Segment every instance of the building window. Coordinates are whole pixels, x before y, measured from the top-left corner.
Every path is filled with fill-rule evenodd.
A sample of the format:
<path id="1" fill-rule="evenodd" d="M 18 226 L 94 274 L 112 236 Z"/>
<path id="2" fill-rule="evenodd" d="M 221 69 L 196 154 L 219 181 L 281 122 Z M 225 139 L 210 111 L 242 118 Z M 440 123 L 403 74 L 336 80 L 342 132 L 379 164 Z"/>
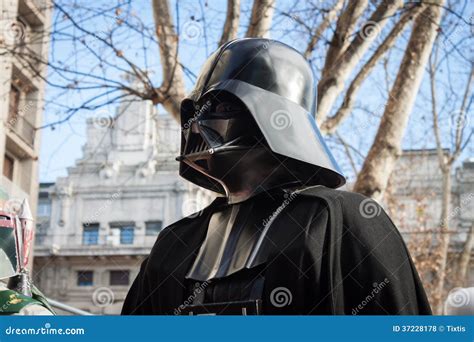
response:
<path id="1" fill-rule="evenodd" d="M 120 244 L 128 245 L 134 243 L 134 232 L 135 226 L 133 222 L 111 222 L 110 225 L 112 233 L 112 236 L 120 236 Z"/>
<path id="2" fill-rule="evenodd" d="M 44 222 L 39 222 L 36 224 L 35 241 L 38 245 L 40 245 L 44 243 L 46 235 L 47 235 L 47 230 L 49 226 L 49 221 L 42 221 Z"/>
<path id="3" fill-rule="evenodd" d="M 162 227 L 162 221 L 149 221 L 145 223 L 146 227 L 146 235 L 149 236 L 157 236 L 160 231 L 161 231 Z"/>
<path id="4" fill-rule="evenodd" d="M 133 244 L 134 240 L 134 227 L 132 226 L 125 226 L 120 228 L 120 243 L 123 244 Z"/>
<path id="5" fill-rule="evenodd" d="M 110 270 L 110 275 L 109 284 L 112 285 L 123 286 L 127 286 L 129 285 L 130 271 L 126 270 L 112 270 L 111 272 Z"/>
<path id="6" fill-rule="evenodd" d="M 49 200 L 42 200 L 40 199 L 38 203 L 37 215 L 41 217 L 49 217 L 51 213 L 51 204 Z"/>
<path id="7" fill-rule="evenodd" d="M 98 222 L 93 224 L 84 224 L 83 229 L 83 244 L 86 245 L 96 245 L 98 244 L 99 232 L 99 226 Z"/>
<path id="8" fill-rule="evenodd" d="M 93 271 L 83 270 L 79 271 L 77 271 L 77 285 L 80 286 L 92 286 L 93 284 Z"/>
<path id="9" fill-rule="evenodd" d="M 13 176 L 14 166 L 15 163 L 13 158 L 6 154 L 4 155 L 3 174 L 3 175 L 10 180 L 13 180 Z"/>

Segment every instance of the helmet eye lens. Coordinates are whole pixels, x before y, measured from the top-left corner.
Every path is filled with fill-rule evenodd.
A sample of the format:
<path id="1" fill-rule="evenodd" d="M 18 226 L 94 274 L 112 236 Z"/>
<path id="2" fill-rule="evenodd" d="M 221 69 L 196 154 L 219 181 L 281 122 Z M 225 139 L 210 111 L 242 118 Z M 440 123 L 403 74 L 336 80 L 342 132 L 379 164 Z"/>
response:
<path id="1" fill-rule="evenodd" d="M 222 102 L 217 105 L 215 109 L 215 113 L 218 114 L 228 115 L 231 114 L 236 114 L 240 112 L 245 112 L 246 110 L 247 109 L 243 106 L 237 103 L 227 102 Z"/>
<path id="2" fill-rule="evenodd" d="M 244 104 L 232 95 L 222 93 L 217 96 L 204 97 L 197 105 L 202 110 L 185 133 L 183 129 L 184 138 L 187 142 L 187 152 L 191 151 L 196 152 L 202 151 L 203 149 L 214 148 L 227 144 L 252 147 L 263 137 L 254 119 Z M 195 145 L 200 145 L 197 149 Z"/>

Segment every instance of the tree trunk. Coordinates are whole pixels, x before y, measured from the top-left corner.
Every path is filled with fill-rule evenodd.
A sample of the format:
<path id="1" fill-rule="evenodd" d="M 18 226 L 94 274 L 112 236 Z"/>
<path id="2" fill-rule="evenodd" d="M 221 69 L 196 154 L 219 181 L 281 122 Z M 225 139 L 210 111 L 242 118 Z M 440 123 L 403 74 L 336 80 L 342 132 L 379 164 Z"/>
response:
<path id="1" fill-rule="evenodd" d="M 437 5 L 422 5 L 427 7 L 416 18 L 411 36 L 409 41 L 396 79 L 393 86 L 376 136 L 354 186 L 355 191 L 380 200 L 387 185 L 388 179 L 400 154 L 401 144 L 408 118 L 413 106 L 433 44 L 441 18 L 441 7 Z"/>
<path id="2" fill-rule="evenodd" d="M 335 62 L 346 50 L 350 42 L 349 38 L 354 30 L 358 20 L 362 15 L 368 4 L 368 0 L 359 0 L 357 1 L 349 1 L 346 7 L 339 17 L 337 21 L 336 27 L 327 52 L 324 65 L 321 76 L 323 78 L 327 76 L 333 68 Z"/>
<path id="3" fill-rule="evenodd" d="M 438 228 L 439 237 L 438 244 L 434 247 L 436 251 L 435 258 L 435 276 L 432 293 L 433 297 L 433 307 L 435 313 L 441 314 L 443 310 L 443 303 L 446 278 L 450 239 L 450 216 L 451 195 L 452 191 L 451 180 L 452 167 L 462 150 L 462 127 L 458 125 L 455 131 L 455 141 L 453 150 L 451 153 L 443 148 L 439 126 L 439 118 L 437 101 L 438 99 L 436 88 L 436 73 L 439 66 L 438 61 L 438 55 L 439 49 L 435 48 L 432 53 L 429 68 L 431 99 L 433 122 L 433 129 L 438 158 L 438 162 L 442 175 L 441 213 Z M 470 257 L 470 252 L 472 244 L 472 229 L 469 235 L 468 235 L 464 250 L 459 259 L 459 267 L 462 263 L 463 271 L 460 268 L 454 275 L 455 281 L 459 281 L 465 279 Z M 464 113 L 470 93 L 470 88 L 472 81 L 473 69 L 471 69 L 462 100 L 459 114 L 462 121 L 464 117 Z M 467 249 L 467 257 L 465 254 Z"/>
<path id="4" fill-rule="evenodd" d="M 345 51 L 338 53 L 337 58 L 330 63 L 327 62 L 323 70 L 321 79 L 318 84 L 317 105 L 317 110 L 316 119 L 319 124 L 323 123 L 330 112 L 339 94 L 343 91 L 345 83 L 354 69 L 360 61 L 374 39 L 384 27 L 390 17 L 394 15 L 399 8 L 403 5 L 403 1 L 399 0 L 383 0 L 370 17 L 368 21 L 363 24 L 360 30 Z M 331 60 L 333 54 L 329 50 L 325 61 Z M 343 46 L 347 43 L 343 42 Z"/>
<path id="5" fill-rule="evenodd" d="M 325 16 L 323 20 L 314 31 L 314 32 L 311 36 L 310 40 L 306 49 L 304 53 L 305 58 L 309 59 L 315 47 L 324 33 L 332 22 L 333 22 L 336 17 L 337 13 L 340 11 L 344 4 L 344 0 L 337 0 L 333 7 L 329 11 Z"/>
<path id="6" fill-rule="evenodd" d="M 468 286 L 467 281 L 467 275 L 469 267 L 471 256 L 472 250 L 474 246 L 474 228 L 472 225 L 468 232 L 467 238 L 465 242 L 463 250 L 459 258 L 458 269 L 458 273 L 457 278 L 459 282 L 459 287 Z"/>
<path id="7" fill-rule="evenodd" d="M 254 0 L 250 21 L 245 37 L 268 37 L 272 21 L 274 9 L 275 0 Z"/>
<path id="8" fill-rule="evenodd" d="M 439 228 L 439 241 L 438 252 L 437 254 L 439 258 L 438 260 L 437 271 L 435 278 L 434 297 L 437 299 L 434 304 L 436 314 L 442 314 L 443 305 L 442 304 L 444 296 L 444 288 L 446 276 L 446 266 L 448 257 L 450 238 L 450 217 L 449 217 L 451 198 L 451 166 L 449 165 L 442 170 L 442 200 L 440 217 Z"/>
<path id="9" fill-rule="evenodd" d="M 420 7 L 416 7 L 415 9 L 405 13 L 396 24 L 381 44 L 376 50 L 367 62 L 361 69 L 351 83 L 345 95 L 343 103 L 335 114 L 322 123 L 321 127 L 321 131 L 323 134 L 334 133 L 338 126 L 351 112 L 359 90 L 363 83 L 375 66 L 379 60 L 388 50 L 392 48 L 400 34 L 401 34 L 407 25 L 420 11 Z"/>
<path id="10" fill-rule="evenodd" d="M 227 42 L 236 38 L 237 37 L 240 15 L 240 0 L 227 0 L 227 13 L 223 31 L 219 44 L 220 46 Z"/>
<path id="11" fill-rule="evenodd" d="M 156 90 L 152 101 L 156 104 L 161 103 L 165 108 L 176 120 L 180 121 L 180 104 L 185 95 L 185 86 L 183 72 L 182 68 L 179 62 L 178 53 L 178 45 L 179 41 L 177 33 L 176 33 L 168 0 L 153 0 L 152 5 L 157 37 L 159 42 L 159 47 L 163 77 L 162 85 Z"/>

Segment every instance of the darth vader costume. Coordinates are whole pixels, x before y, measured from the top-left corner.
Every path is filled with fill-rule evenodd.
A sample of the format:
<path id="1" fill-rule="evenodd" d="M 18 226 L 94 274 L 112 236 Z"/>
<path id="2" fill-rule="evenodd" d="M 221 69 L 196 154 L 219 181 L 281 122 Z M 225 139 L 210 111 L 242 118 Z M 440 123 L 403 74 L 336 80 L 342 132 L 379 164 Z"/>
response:
<path id="1" fill-rule="evenodd" d="M 430 314 L 430 307 L 418 275 L 399 232 L 385 212 L 373 201 L 358 194 L 337 190 L 346 181 L 323 141 L 314 120 L 314 91 L 312 71 L 305 59 L 295 50 L 280 42 L 260 38 L 236 40 L 221 46 L 205 63 L 192 93 L 181 104 L 182 139 L 180 161 L 180 175 L 195 184 L 220 194 L 208 207 L 171 225 L 161 232 L 149 256 L 145 259 L 124 303 L 122 314 L 133 315 L 170 314 L 190 315 L 211 314 Z"/>

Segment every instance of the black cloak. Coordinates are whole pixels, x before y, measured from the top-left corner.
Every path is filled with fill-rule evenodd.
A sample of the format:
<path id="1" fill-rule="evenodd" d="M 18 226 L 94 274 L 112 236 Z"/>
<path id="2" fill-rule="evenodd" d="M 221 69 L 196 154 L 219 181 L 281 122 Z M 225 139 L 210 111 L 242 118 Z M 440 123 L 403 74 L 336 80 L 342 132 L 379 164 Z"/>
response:
<path id="1" fill-rule="evenodd" d="M 431 314 L 431 309 L 419 277 L 400 233 L 383 209 L 373 201 L 358 194 L 317 186 L 300 191 L 282 211 L 275 220 L 267 235 L 273 242 L 267 245 L 271 255 L 262 271 L 265 279 L 263 294 L 263 314 L 330 315 L 372 314 L 379 315 L 420 315 Z M 196 216 L 184 218 L 168 227 L 161 232 L 150 254 L 142 263 L 140 271 L 127 296 L 122 311 L 123 315 L 172 315 L 186 300 L 185 276 L 194 260 L 206 233 L 207 225 L 215 207 L 226 198 L 218 198 Z M 292 294 L 291 303 L 279 308 L 269 304 L 271 293 L 275 288 L 285 288 Z"/>

